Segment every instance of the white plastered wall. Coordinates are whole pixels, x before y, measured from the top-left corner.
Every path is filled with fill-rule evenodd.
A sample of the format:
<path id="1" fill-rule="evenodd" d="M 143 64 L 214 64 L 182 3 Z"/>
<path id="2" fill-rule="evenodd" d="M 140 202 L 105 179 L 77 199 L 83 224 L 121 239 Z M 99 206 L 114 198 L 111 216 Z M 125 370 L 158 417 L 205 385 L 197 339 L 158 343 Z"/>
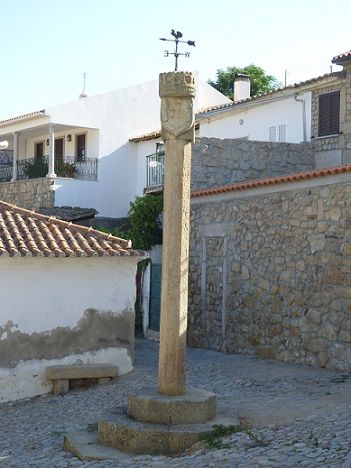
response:
<path id="1" fill-rule="evenodd" d="M 269 141 L 269 127 L 284 124 L 286 125 L 286 142 L 293 143 L 300 143 L 304 141 L 303 124 L 303 104 L 296 101 L 294 96 L 287 97 L 283 96 L 263 103 L 256 101 L 247 106 L 241 105 L 230 110 L 220 112 L 201 119 L 200 126 L 200 137 L 236 138 L 247 137 L 251 140 L 260 141 Z M 306 139 L 310 142 L 311 116 L 311 93 L 307 92 L 299 95 L 299 99 L 305 99 L 306 121 Z"/>
<path id="2" fill-rule="evenodd" d="M 12 330 L 30 335 L 43 332 L 47 333 L 59 327 L 74 329 L 83 317 L 86 310 L 91 308 L 103 313 L 108 312 L 118 316 L 127 311 L 133 315 L 135 299 L 135 283 L 136 263 L 140 257 L 116 257 L 68 258 L 16 258 L 0 257 L 0 292 L 2 299 L 0 314 L 0 327 L 4 327 L 10 320 L 13 324 Z M 0 367 L 0 402 L 24 398 L 46 393 L 52 389 L 46 382 L 45 370 L 48 365 L 59 364 L 72 364 L 78 361 L 85 363 L 109 363 L 118 365 L 120 374 L 132 371 L 132 360 L 126 348 L 122 347 L 109 347 L 93 351 L 85 351 L 56 359 L 48 359 L 21 361 L 14 367 Z M 7 332 L 0 334 L 0 340 L 7 340 Z"/>
<path id="3" fill-rule="evenodd" d="M 41 136 L 38 126 L 45 126 L 47 132 L 49 122 L 57 125 L 56 137 L 72 134 L 72 143 L 65 141 L 66 154 L 70 155 L 74 154 L 74 136 L 80 128 L 87 132 L 87 149 L 88 157 L 99 157 L 97 181 L 75 181 L 60 178 L 55 186 L 55 206 L 78 206 L 84 208 L 95 208 L 98 212 L 98 216 L 109 217 L 123 217 L 127 214 L 130 202 L 138 195 L 142 194 L 146 169 L 146 154 L 139 155 L 136 144 L 129 141 L 130 138 L 152 132 L 160 129 L 160 104 L 158 80 L 145 83 L 81 99 L 46 109 L 46 113 L 51 117 L 41 117 L 13 123 L 4 130 L 0 129 L 0 135 L 5 132 L 10 135 L 16 130 L 21 131 L 20 142 L 20 153 L 33 157 L 35 141 L 44 141 L 49 137 L 44 132 Z M 206 83 L 199 80 L 198 73 L 194 72 L 197 91 L 194 106 L 195 110 L 206 107 L 230 102 L 230 100 Z M 33 128 L 37 137 L 25 140 L 25 132 Z M 60 132 L 60 125 L 73 128 L 64 132 Z"/>
<path id="4" fill-rule="evenodd" d="M 55 202 L 56 206 L 70 205 L 96 208 L 100 216 L 115 217 L 123 217 L 127 214 L 130 202 L 134 200 L 136 195 L 141 195 L 146 181 L 146 161 L 145 156 L 154 152 L 155 145 L 151 143 L 145 154 L 139 154 L 137 144 L 129 142 L 130 138 L 160 129 L 160 99 L 158 93 L 158 80 L 122 89 L 48 109 L 52 120 L 57 123 L 71 124 L 76 125 L 81 117 L 87 126 L 99 127 L 99 157 L 98 178 L 97 182 L 84 181 L 79 187 L 68 180 L 60 179 L 55 187 Z M 195 109 L 230 102 L 227 98 L 206 83 L 198 81 L 198 74 L 194 73 L 198 90 L 195 102 Z"/>

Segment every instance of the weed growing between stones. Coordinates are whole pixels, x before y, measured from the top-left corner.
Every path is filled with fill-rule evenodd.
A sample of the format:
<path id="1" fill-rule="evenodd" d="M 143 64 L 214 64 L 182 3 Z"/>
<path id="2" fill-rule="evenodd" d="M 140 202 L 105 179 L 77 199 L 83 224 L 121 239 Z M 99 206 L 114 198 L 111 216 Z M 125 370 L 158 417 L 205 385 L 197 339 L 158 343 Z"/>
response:
<path id="1" fill-rule="evenodd" d="M 257 445 L 263 445 L 263 441 L 253 434 L 251 426 L 246 423 L 241 422 L 239 425 L 231 425 L 227 426 L 221 425 L 214 425 L 213 430 L 210 434 L 206 434 L 203 438 L 203 440 L 207 445 L 208 448 L 212 449 L 216 449 L 229 448 L 231 444 L 227 443 L 223 443 L 223 438 L 236 433 L 244 433 L 248 435 Z"/>

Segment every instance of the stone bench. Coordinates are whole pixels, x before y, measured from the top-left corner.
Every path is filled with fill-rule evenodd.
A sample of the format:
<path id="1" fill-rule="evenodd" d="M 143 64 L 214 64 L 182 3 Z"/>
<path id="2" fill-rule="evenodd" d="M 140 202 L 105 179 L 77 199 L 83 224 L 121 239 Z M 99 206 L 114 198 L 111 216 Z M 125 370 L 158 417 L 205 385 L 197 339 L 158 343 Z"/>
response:
<path id="1" fill-rule="evenodd" d="M 118 366 L 107 364 L 84 364 L 80 365 L 60 365 L 50 366 L 46 368 L 46 375 L 47 381 L 53 381 L 53 394 L 61 394 L 69 392 L 69 385 L 70 381 L 76 381 L 86 379 L 93 380 L 100 384 L 108 383 L 112 378 L 118 376 Z"/>

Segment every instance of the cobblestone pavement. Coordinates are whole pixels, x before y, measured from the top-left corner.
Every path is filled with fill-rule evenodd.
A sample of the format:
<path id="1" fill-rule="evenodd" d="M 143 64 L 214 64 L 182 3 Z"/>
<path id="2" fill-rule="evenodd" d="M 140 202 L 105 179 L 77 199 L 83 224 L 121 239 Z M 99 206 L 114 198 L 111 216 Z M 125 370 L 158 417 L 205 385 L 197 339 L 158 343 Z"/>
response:
<path id="1" fill-rule="evenodd" d="M 82 462 L 62 449 L 63 433 L 84 429 L 95 424 L 104 410 L 125 404 L 127 393 L 155 383 L 158 353 L 158 344 L 137 339 L 135 355 L 135 371 L 119 378 L 110 384 L 72 391 L 62 397 L 49 395 L 28 400 L 0 405 L 0 467 L 11 467 L 145 467 L 291 467 L 351 467 L 351 380 L 347 376 L 337 372 L 258 359 L 251 356 L 227 355 L 205 350 L 189 349 L 187 362 L 188 372 L 188 385 L 197 386 L 216 393 L 218 397 L 218 412 L 249 423 L 252 429 L 236 433 L 222 439 L 221 444 L 215 448 L 202 443 L 181 457 L 139 456 L 119 461 Z"/>

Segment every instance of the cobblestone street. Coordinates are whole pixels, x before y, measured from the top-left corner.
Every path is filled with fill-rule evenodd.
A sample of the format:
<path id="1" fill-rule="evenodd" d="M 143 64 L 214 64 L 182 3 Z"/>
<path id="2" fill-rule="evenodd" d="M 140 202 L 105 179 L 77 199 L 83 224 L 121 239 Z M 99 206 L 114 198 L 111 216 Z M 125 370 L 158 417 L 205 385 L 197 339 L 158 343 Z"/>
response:
<path id="1" fill-rule="evenodd" d="M 62 397 L 49 395 L 28 400 L 0 405 L 0 466 L 7 467 L 120 467 L 125 466 L 144 467 L 293 467 L 297 466 L 318 467 L 340 467 L 347 468 L 351 466 L 351 380 L 348 375 L 327 370 L 263 360 L 250 356 L 227 355 L 205 350 L 189 349 L 187 360 L 187 381 L 189 386 L 196 386 L 216 393 L 218 398 L 218 413 L 233 418 L 234 424 L 243 421 L 252 429 L 235 433 L 223 439 L 217 449 L 202 443 L 183 456 L 174 458 L 143 456 L 128 457 L 120 461 L 82 462 L 63 450 L 63 433 L 94 427 L 104 410 L 127 404 L 126 397 L 130 392 L 156 382 L 158 347 L 156 343 L 137 339 L 135 350 L 135 372 L 116 379 L 113 383 L 69 392 Z"/>

